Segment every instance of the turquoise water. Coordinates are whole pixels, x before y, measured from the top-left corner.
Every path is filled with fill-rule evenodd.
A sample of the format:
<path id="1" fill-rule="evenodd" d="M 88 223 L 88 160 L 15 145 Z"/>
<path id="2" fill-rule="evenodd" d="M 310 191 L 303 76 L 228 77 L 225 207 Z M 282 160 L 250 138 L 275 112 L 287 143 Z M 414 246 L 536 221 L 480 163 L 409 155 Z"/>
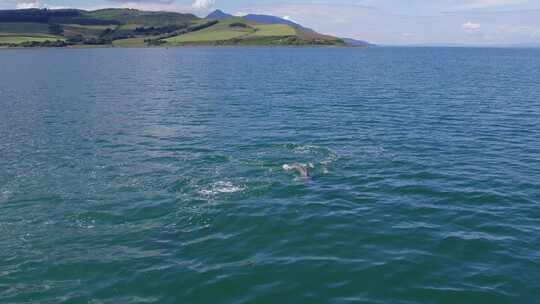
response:
<path id="1" fill-rule="evenodd" d="M 466 303 L 539 303 L 540 282 L 540 50 L 395 48 L 351 49 L 196 48 L 168 49 L 7 50 L 0 51 L 0 303 Z M 285 167 L 297 165 L 308 169 L 308 179 Z"/>

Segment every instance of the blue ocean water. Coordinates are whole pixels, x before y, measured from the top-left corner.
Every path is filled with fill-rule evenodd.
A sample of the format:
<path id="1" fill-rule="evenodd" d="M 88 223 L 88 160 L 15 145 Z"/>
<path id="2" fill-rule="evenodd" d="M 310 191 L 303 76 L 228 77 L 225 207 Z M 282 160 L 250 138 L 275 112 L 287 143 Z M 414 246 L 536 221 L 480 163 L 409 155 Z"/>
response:
<path id="1" fill-rule="evenodd" d="M 37 49 L 0 51 L 0 303 L 471 303 L 540 303 L 540 49 L 392 48 L 350 49 L 314 48 L 187 48 L 183 49 Z M 295 166 L 307 169 L 309 177 L 303 178 L 294 170 L 284 170 Z"/>

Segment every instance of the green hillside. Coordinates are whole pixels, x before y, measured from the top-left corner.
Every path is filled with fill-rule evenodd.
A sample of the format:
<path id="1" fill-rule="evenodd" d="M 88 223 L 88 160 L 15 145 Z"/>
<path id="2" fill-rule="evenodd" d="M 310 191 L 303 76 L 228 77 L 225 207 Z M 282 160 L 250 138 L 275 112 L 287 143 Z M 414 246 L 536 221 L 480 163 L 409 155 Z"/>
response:
<path id="1" fill-rule="evenodd" d="M 48 35 L 46 36 L 34 36 L 14 35 L 0 35 L 0 44 L 21 44 L 31 42 L 36 42 L 57 41 L 62 41 L 65 40 L 61 37 Z"/>
<path id="2" fill-rule="evenodd" d="M 83 12 L 81 17 L 86 18 L 118 22 L 127 25 L 129 24 L 150 27 L 160 27 L 174 25 L 188 25 L 199 18 L 191 14 L 184 14 L 169 12 L 148 12 L 131 9 L 104 9 L 90 12 Z"/>
<path id="3" fill-rule="evenodd" d="M 199 31 L 176 36 L 166 39 L 167 42 L 172 44 L 196 42 L 222 42 L 232 40 L 230 39 L 243 40 L 254 39 L 262 37 L 286 37 L 298 35 L 297 34 L 296 30 L 290 26 L 286 25 L 272 25 L 258 24 L 251 22 L 246 22 L 239 18 L 232 18 L 234 19 L 224 20 L 209 28 Z"/>
<path id="4" fill-rule="evenodd" d="M 225 21 L 221 21 L 210 27 L 201 30 L 178 35 L 165 39 L 166 43 L 173 44 L 195 43 L 204 42 L 211 42 L 224 41 L 250 34 L 255 30 L 250 26 L 233 26 L 242 21 L 240 18 L 236 18 Z"/>
<path id="5" fill-rule="evenodd" d="M 247 21 L 240 18 L 229 18 L 231 19 L 221 20 L 216 24 L 203 30 L 182 34 L 164 39 L 166 45 L 269 45 L 343 45 L 339 39 L 333 37 L 320 35 L 315 33 L 305 33 L 289 25 L 277 24 L 263 24 Z"/>
<path id="6" fill-rule="evenodd" d="M 27 23 L 21 22 L 23 23 L 0 23 L 0 33 L 9 34 L 49 34 L 49 25 L 44 23 Z"/>
<path id="7" fill-rule="evenodd" d="M 224 20 L 211 20 L 201 19 L 193 15 L 170 12 L 149 12 L 132 9 L 106 9 L 91 11 L 68 9 L 63 10 L 30 9 L 26 10 L 0 10 L 0 47 L 29 47 L 44 46 L 48 47 L 77 46 L 107 46 L 130 47 L 159 46 L 214 45 L 290 45 L 294 46 L 313 45 L 344 46 L 343 40 L 334 37 L 322 35 L 285 24 L 264 24 L 235 17 Z"/>

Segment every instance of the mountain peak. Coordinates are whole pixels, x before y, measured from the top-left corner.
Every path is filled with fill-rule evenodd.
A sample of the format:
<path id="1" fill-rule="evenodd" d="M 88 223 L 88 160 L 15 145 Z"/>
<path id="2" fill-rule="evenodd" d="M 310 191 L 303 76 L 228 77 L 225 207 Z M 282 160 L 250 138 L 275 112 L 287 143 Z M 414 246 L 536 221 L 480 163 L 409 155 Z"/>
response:
<path id="1" fill-rule="evenodd" d="M 207 19 L 216 20 L 220 20 L 227 19 L 232 17 L 234 16 L 227 13 L 226 13 L 219 9 L 216 9 L 216 10 L 209 14 L 206 18 Z"/>

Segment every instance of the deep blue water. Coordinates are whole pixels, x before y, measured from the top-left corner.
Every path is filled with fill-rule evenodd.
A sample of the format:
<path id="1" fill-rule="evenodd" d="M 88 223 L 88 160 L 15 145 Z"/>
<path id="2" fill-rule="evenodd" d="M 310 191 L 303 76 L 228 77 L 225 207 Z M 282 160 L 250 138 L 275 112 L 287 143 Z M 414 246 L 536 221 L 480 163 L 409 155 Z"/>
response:
<path id="1" fill-rule="evenodd" d="M 457 303 L 540 303 L 540 50 L 512 49 L 406 48 L 341 49 L 279 48 L 176 49 L 41 49 L 0 51 L 0 303 Z M 288 164 L 307 167 L 310 178 L 300 178 L 296 172 L 284 170 Z"/>

